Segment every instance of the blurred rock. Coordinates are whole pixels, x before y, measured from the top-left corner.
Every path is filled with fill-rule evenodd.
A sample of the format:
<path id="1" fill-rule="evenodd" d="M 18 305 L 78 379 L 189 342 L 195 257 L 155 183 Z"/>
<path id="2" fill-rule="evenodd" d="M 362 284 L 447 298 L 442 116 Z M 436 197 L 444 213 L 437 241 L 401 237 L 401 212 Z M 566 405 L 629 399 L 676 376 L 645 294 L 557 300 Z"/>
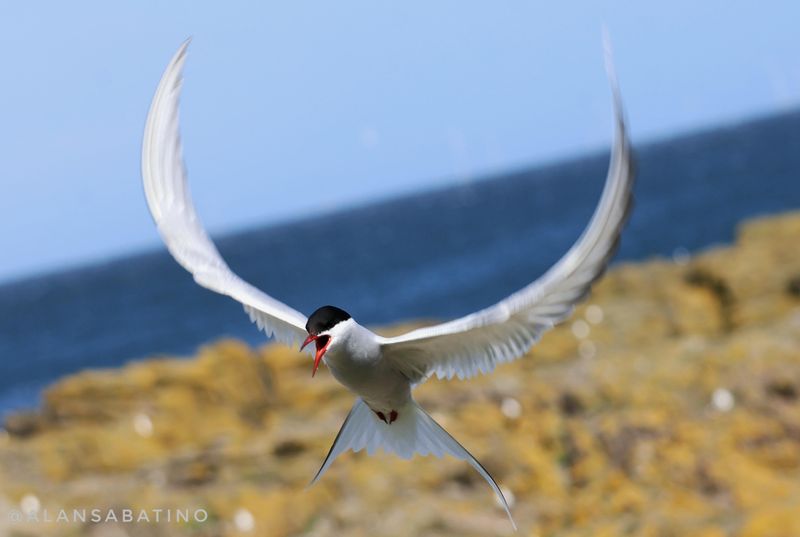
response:
<path id="1" fill-rule="evenodd" d="M 44 420 L 39 412 L 20 412 L 13 414 L 7 416 L 4 423 L 4 429 L 10 435 L 22 438 L 31 436 L 38 432 L 42 429 Z"/>
<path id="2" fill-rule="evenodd" d="M 550 332 L 524 359 L 499 367 L 493 374 L 463 382 L 430 380 L 417 391 L 417 399 L 463 442 L 513 495 L 520 534 L 553 536 L 602 535 L 788 536 L 800 534 L 800 226 L 800 213 L 752 220 L 741 227 L 735 245 L 680 257 L 680 262 L 657 260 L 616 265 L 570 321 Z M 203 524 L 123 525 L 12 524 L 0 518 L 0 534 L 39 535 L 297 535 L 322 536 L 511 535 L 512 530 L 485 483 L 462 461 L 416 458 L 412 461 L 350 453 L 338 459 L 318 485 L 305 489 L 323 459 L 353 400 L 324 370 L 311 381 L 309 360 L 277 344 L 254 350 L 238 342 L 224 341 L 207 346 L 193 359 L 158 358 L 139 362 L 115 370 L 88 371 L 63 379 L 47 390 L 40 411 L 9 416 L 0 443 L 0 509 L 8 512 L 33 493 L 44 509 L 127 506 L 138 509 L 203 508 L 210 516 Z"/>

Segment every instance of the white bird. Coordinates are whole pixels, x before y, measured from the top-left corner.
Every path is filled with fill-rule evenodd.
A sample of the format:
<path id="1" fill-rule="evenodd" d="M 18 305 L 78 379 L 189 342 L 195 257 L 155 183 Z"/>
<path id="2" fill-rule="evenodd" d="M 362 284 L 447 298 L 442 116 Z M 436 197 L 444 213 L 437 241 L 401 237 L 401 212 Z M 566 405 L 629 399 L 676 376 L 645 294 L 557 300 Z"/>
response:
<path id="1" fill-rule="evenodd" d="M 312 483 L 321 477 L 335 458 L 347 450 L 375 452 L 379 448 L 407 459 L 416 454 L 442 456 L 447 454 L 469 462 L 491 486 L 516 529 L 509 507 L 497 483 L 481 464 L 418 405 L 411 394 L 414 388 L 433 374 L 440 378 L 467 378 L 492 371 L 499 363 L 509 362 L 524 355 L 548 329 L 567 318 L 604 271 L 615 250 L 632 204 L 633 164 L 618 88 L 607 48 L 607 68 L 612 90 L 615 115 L 615 140 L 605 187 L 589 225 L 571 249 L 547 272 L 527 286 L 490 307 L 452 321 L 414 330 L 398 337 L 382 337 L 365 328 L 341 308 L 322 306 L 308 317 L 249 284 L 232 272 L 203 228 L 190 197 L 180 144 L 178 105 L 188 41 L 179 48 L 163 74 L 148 113 L 143 141 L 142 172 L 145 194 L 151 214 L 170 253 L 191 274 L 199 285 L 239 301 L 251 318 L 266 334 L 287 345 L 316 345 L 312 377 L 323 360 L 335 378 L 358 397 Z"/>

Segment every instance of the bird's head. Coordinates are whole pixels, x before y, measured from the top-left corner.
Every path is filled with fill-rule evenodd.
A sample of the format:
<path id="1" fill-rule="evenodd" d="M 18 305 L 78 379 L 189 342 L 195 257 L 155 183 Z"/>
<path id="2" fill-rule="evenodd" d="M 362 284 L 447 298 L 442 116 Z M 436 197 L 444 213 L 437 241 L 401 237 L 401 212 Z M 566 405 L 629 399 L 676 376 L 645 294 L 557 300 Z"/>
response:
<path id="1" fill-rule="evenodd" d="M 336 335 L 336 327 L 341 323 L 352 318 L 347 312 L 337 307 L 328 305 L 319 308 L 310 315 L 306 324 L 306 329 L 309 335 L 305 340 L 301 347 L 302 350 L 313 341 L 316 347 L 316 353 L 313 366 L 312 377 L 314 376 L 324 355 L 330 348 Z"/>

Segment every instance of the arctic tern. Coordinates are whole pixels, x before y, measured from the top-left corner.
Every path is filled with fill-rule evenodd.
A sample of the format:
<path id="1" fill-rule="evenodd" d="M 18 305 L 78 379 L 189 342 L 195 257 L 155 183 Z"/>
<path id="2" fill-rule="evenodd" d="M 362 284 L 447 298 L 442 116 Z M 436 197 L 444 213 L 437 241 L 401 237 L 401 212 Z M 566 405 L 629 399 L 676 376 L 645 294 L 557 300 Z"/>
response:
<path id="1" fill-rule="evenodd" d="M 463 379 L 492 371 L 497 365 L 524 356 L 545 331 L 567 318 L 608 266 L 632 206 L 633 160 L 614 70 L 607 49 L 606 66 L 611 86 L 615 116 L 615 137 L 607 178 L 597 207 L 584 233 L 559 261 L 538 279 L 496 304 L 456 320 L 413 330 L 397 337 L 383 337 L 362 326 L 343 309 L 326 305 L 306 316 L 242 280 L 232 272 L 202 226 L 189 193 L 179 133 L 178 106 L 188 39 L 173 57 L 162 76 L 147 116 L 142 153 L 142 174 L 146 200 L 161 237 L 175 260 L 192 274 L 199 285 L 239 301 L 254 323 L 268 335 L 287 345 L 314 346 L 313 376 L 323 361 L 336 379 L 357 397 L 330 450 L 311 483 L 315 483 L 339 455 L 348 450 L 366 450 L 371 455 L 379 448 L 407 459 L 416 454 L 442 456 L 448 454 L 468 462 L 488 482 L 516 528 L 503 492 L 486 469 L 414 401 L 412 390 L 432 375 L 445 379 Z"/>

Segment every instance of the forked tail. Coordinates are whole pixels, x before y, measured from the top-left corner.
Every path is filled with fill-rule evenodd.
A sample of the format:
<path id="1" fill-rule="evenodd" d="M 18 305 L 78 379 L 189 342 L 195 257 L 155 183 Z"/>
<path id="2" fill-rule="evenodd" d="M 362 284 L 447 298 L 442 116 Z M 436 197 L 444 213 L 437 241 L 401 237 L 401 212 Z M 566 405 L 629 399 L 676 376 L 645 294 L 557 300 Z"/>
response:
<path id="1" fill-rule="evenodd" d="M 485 468 L 465 448 L 437 423 L 413 400 L 404 408 L 399 411 L 397 420 L 389 425 L 380 420 L 359 397 L 351 409 L 322 465 L 310 484 L 316 483 L 337 457 L 349 449 L 355 452 L 365 449 L 371 456 L 379 447 L 388 453 L 394 453 L 404 459 L 411 459 L 415 453 L 442 457 L 447 454 L 470 463 L 491 487 L 504 508 L 515 530 L 517 529 L 506 500 L 497 483 Z"/>

